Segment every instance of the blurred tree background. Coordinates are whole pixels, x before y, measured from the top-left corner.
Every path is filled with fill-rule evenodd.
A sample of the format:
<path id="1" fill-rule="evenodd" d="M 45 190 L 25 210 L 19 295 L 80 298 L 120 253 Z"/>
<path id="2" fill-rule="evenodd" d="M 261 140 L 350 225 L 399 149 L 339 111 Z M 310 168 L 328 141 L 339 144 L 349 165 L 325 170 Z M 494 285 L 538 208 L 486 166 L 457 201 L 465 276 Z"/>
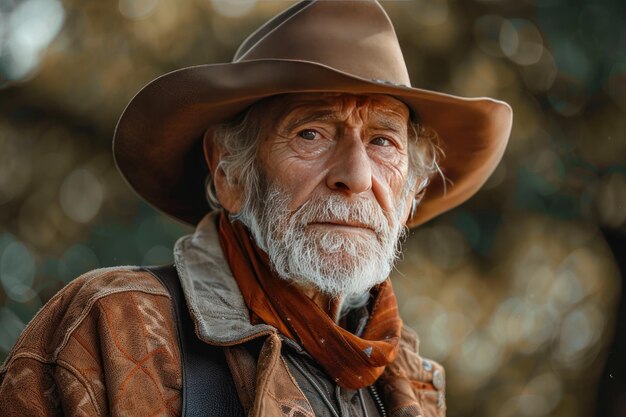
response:
<path id="1" fill-rule="evenodd" d="M 513 133 L 504 159 L 482 191 L 466 204 L 413 231 L 405 246 L 405 255 L 396 272 L 395 284 L 403 317 L 421 336 L 421 353 L 446 365 L 449 416 L 540 417 L 625 416 L 626 412 L 625 320 L 619 264 L 624 268 L 626 218 L 626 11 L 621 0 L 411 0 L 383 2 L 397 28 L 414 86 L 466 96 L 490 96 L 510 102 L 515 114 Z M 110 143 L 116 120 L 131 97 L 147 82 L 166 72 L 186 66 L 229 61 L 240 42 L 266 19 L 292 4 L 288 1 L 226 0 L 0 0 L 0 359 L 4 358 L 28 321 L 58 289 L 85 271 L 102 266 L 169 263 L 174 241 L 191 230 L 156 212 L 137 198 L 120 177 L 112 161 Z"/>

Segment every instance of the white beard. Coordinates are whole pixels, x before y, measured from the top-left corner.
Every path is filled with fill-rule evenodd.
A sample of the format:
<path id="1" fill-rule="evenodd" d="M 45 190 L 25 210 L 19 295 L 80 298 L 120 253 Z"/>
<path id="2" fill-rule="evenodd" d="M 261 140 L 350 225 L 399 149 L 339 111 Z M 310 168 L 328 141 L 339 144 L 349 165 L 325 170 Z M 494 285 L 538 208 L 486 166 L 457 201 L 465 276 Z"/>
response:
<path id="1" fill-rule="evenodd" d="M 334 297 L 365 301 L 369 290 L 387 278 L 400 252 L 400 239 L 404 236 L 406 229 L 401 222 L 400 208 L 388 218 L 378 204 L 368 199 L 360 199 L 352 203 L 337 194 L 313 197 L 293 213 L 288 208 L 290 200 L 289 195 L 273 184 L 257 190 L 256 198 L 250 198 L 240 213 L 234 217 L 247 226 L 259 247 L 268 254 L 272 266 L 278 276 L 288 281 L 307 286 L 312 286 L 321 292 Z M 367 224 L 376 233 L 348 233 L 330 230 L 322 230 L 307 225 L 321 222 L 357 222 Z"/>

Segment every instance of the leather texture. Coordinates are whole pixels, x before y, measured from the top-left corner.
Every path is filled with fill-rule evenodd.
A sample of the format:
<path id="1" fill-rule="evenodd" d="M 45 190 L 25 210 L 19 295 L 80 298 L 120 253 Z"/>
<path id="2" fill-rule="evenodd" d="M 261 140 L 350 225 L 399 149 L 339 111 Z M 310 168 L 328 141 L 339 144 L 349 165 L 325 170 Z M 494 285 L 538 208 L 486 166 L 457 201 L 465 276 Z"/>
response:
<path id="1" fill-rule="evenodd" d="M 171 295 L 173 311 L 178 335 L 181 360 L 183 385 L 182 390 L 181 417 L 243 417 L 244 413 L 232 376 L 228 367 L 222 347 L 207 344 L 201 341 L 195 333 L 193 322 L 186 305 L 177 271 L 174 265 L 168 265 L 157 267 L 143 267 L 163 283 Z"/>

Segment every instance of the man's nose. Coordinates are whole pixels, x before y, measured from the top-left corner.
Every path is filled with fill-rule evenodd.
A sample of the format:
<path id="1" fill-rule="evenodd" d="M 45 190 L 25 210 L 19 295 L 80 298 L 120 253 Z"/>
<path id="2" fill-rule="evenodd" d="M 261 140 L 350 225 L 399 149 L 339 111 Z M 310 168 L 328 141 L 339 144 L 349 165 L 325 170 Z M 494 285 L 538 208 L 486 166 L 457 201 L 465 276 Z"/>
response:
<path id="1" fill-rule="evenodd" d="M 357 137 L 346 137 L 339 141 L 332 159 L 332 166 L 327 175 L 327 185 L 330 189 L 340 191 L 349 195 L 354 194 L 358 194 L 370 190 L 372 186 L 372 177 L 371 162 L 365 144 Z"/>

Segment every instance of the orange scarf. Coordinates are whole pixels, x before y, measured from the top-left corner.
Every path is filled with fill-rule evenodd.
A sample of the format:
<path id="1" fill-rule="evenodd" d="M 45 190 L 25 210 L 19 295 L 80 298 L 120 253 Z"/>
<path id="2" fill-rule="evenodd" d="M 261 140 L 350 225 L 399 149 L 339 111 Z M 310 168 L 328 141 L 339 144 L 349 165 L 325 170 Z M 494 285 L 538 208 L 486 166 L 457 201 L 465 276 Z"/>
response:
<path id="1" fill-rule="evenodd" d="M 220 244 L 253 318 L 277 328 L 279 332 L 299 343 L 340 386 L 349 389 L 359 389 L 373 384 L 397 355 L 402 322 L 398 314 L 396 299 L 389 279 L 378 286 L 368 323 L 361 337 L 356 336 L 338 325 L 316 304 L 294 286 L 276 276 L 270 268 L 268 256 L 255 245 L 246 228 L 239 223 L 232 224 L 223 212 L 219 226 Z"/>

